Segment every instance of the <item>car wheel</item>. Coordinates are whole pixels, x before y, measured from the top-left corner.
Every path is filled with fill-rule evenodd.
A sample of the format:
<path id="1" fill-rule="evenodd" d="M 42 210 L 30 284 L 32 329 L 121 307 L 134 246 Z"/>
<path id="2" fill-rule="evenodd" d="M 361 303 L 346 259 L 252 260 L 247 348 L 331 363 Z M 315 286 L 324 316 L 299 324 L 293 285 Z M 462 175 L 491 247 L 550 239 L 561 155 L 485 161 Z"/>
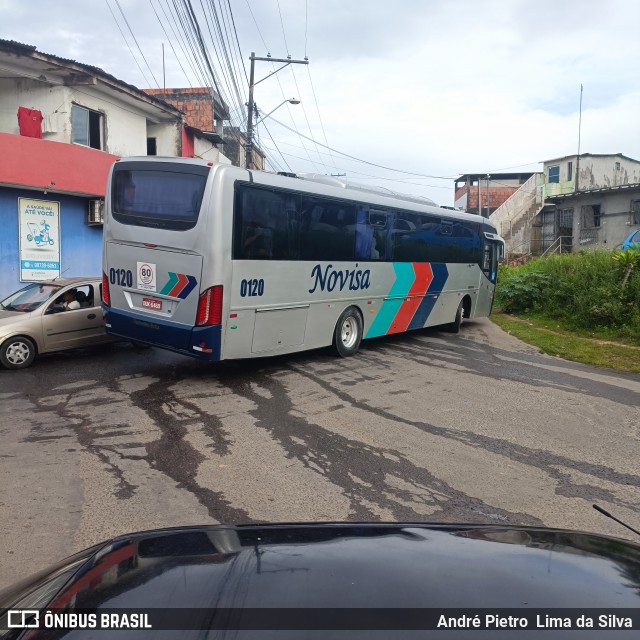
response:
<path id="1" fill-rule="evenodd" d="M 36 349 L 35 345 L 31 339 L 20 336 L 10 338 L 3 343 L 0 349 L 0 361 L 5 368 L 12 369 L 18 369 L 28 367 L 34 360 L 36 353 Z"/>
<path id="2" fill-rule="evenodd" d="M 363 322 L 359 311 L 354 307 L 348 307 L 341 315 L 336 325 L 334 333 L 333 348 L 336 354 L 341 357 L 347 357 L 356 353 L 362 340 L 363 330 Z"/>
<path id="3" fill-rule="evenodd" d="M 452 333 L 458 333 L 463 322 L 464 315 L 464 311 L 463 302 L 461 301 L 459 305 L 456 313 L 455 320 L 447 326 L 447 330 Z"/>

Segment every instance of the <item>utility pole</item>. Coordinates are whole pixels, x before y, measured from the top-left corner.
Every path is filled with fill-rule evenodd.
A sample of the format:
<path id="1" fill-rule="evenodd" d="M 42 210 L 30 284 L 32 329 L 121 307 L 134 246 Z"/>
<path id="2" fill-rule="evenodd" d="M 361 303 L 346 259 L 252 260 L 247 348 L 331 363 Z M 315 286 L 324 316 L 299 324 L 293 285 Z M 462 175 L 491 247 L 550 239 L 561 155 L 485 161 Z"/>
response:
<path id="1" fill-rule="evenodd" d="M 486 187 L 487 209 L 487 213 L 486 218 L 489 219 L 490 215 L 490 193 L 489 188 L 490 176 L 491 175 L 487 174 L 486 179 Z"/>
<path id="2" fill-rule="evenodd" d="M 578 148 L 576 162 L 575 188 L 576 194 L 579 189 L 579 169 L 580 157 L 581 135 L 581 124 L 582 106 L 583 86 L 581 83 L 580 92 L 579 120 L 578 143 Z"/>
<path id="3" fill-rule="evenodd" d="M 253 158 L 253 136 L 254 138 L 253 123 L 254 99 L 253 95 L 255 86 L 291 64 L 309 64 L 308 59 L 300 60 L 294 60 L 289 56 L 285 59 L 281 59 L 273 58 L 268 55 L 267 57 L 256 57 L 253 51 L 250 56 L 251 65 L 250 69 L 249 96 L 247 122 L 247 140 L 245 164 L 245 168 L 250 169 Z M 285 64 L 274 71 L 256 82 L 254 82 L 254 71 L 255 61 L 281 62 Z"/>

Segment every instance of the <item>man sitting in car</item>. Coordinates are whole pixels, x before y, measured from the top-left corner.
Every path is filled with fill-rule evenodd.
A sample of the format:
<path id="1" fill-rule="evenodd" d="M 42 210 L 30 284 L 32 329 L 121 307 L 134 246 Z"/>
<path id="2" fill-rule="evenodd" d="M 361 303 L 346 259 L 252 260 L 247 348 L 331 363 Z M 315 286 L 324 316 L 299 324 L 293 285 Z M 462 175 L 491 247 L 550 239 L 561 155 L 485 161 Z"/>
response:
<path id="1" fill-rule="evenodd" d="M 63 306 L 65 311 L 80 309 L 81 307 L 80 303 L 76 300 L 76 294 L 74 290 L 70 290 L 64 293 L 64 302 Z"/>

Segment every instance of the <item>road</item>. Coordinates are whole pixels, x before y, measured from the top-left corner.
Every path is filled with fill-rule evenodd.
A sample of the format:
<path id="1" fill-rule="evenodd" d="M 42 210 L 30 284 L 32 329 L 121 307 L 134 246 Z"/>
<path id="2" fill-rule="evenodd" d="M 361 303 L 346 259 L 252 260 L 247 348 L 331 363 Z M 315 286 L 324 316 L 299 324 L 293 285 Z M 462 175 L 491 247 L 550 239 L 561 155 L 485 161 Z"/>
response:
<path id="1" fill-rule="evenodd" d="M 133 530 L 208 522 L 241 523 L 270 521 L 383 520 L 508 523 L 573 528 L 633 538 L 633 534 L 590 508 L 595 501 L 636 528 L 640 527 L 640 377 L 593 368 L 545 356 L 484 320 L 466 323 L 458 336 L 433 330 L 366 341 L 357 356 L 340 360 L 324 350 L 271 359 L 211 365 L 156 349 L 138 351 L 125 343 L 42 357 L 25 371 L 0 371 L 0 540 L 0 588 L 58 559 L 111 536 Z"/>

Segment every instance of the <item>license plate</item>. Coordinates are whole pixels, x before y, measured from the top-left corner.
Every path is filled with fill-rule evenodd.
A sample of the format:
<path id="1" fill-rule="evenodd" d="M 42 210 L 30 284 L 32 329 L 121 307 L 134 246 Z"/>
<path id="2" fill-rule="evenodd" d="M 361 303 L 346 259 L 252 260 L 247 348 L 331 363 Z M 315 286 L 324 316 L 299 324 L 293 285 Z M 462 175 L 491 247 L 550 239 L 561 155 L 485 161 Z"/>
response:
<path id="1" fill-rule="evenodd" d="M 162 301 L 150 298 L 142 298 L 142 307 L 154 310 L 162 310 Z"/>

